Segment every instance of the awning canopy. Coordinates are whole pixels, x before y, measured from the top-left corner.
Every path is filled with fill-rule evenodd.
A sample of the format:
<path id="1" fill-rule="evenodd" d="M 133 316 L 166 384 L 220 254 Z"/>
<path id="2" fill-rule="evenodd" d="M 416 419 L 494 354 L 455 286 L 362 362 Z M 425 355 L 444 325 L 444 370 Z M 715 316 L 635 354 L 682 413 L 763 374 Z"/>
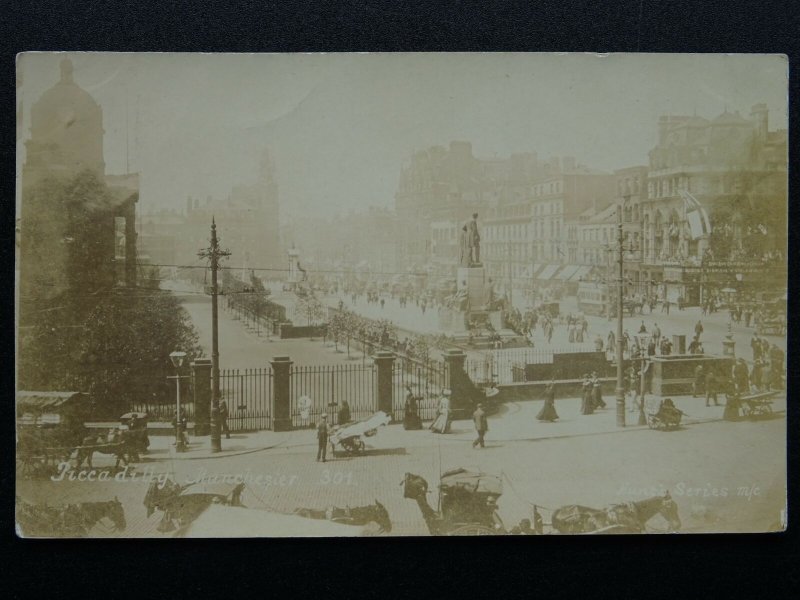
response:
<path id="1" fill-rule="evenodd" d="M 84 405 L 88 405 L 90 401 L 88 394 L 77 392 L 33 391 L 19 391 L 17 394 L 17 409 L 20 411 L 41 413 L 46 412 L 55 412 L 68 406 Z"/>
<path id="2" fill-rule="evenodd" d="M 555 273 L 558 269 L 560 265 L 555 264 L 548 265 L 538 274 L 537 279 L 542 280 L 549 280 Z"/>
<path id="3" fill-rule="evenodd" d="M 591 266 L 581 265 L 571 276 L 568 281 L 577 281 L 589 274 L 592 268 Z"/>
<path id="4" fill-rule="evenodd" d="M 561 269 L 561 271 L 555 276 L 555 280 L 556 279 L 564 281 L 568 281 L 574 274 L 578 270 L 579 266 L 577 265 L 568 265 Z"/>

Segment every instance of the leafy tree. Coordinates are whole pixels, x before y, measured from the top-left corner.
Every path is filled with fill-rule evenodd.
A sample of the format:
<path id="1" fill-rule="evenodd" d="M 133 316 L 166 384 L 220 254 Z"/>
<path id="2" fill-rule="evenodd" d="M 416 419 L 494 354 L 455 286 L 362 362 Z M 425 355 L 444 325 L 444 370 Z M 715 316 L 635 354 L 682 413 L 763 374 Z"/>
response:
<path id="1" fill-rule="evenodd" d="M 20 345 L 20 366 L 19 381 L 21 389 L 85 391 L 92 395 L 99 415 L 115 417 L 129 409 L 132 402 L 169 401 L 171 387 L 166 377 L 175 373 L 169 358 L 170 351 L 181 350 L 186 351 L 189 360 L 202 355 L 197 335 L 186 312 L 170 293 L 142 290 L 108 295 L 90 311 L 82 325 L 59 326 L 59 315 L 44 318 Z"/>

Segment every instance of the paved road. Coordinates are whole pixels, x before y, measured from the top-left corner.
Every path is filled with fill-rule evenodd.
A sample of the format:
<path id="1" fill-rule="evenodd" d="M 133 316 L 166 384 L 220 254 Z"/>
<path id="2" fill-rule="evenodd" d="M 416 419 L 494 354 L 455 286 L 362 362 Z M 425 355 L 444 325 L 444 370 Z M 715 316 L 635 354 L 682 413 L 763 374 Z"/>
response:
<path id="1" fill-rule="evenodd" d="M 486 450 L 471 450 L 472 429 L 469 421 L 455 422 L 452 435 L 440 436 L 425 430 L 406 433 L 400 429 L 368 439 L 368 451 L 365 456 L 336 458 L 325 464 L 314 462 L 314 431 L 294 431 L 286 442 L 276 448 L 225 458 L 175 461 L 161 455 L 137 466 L 137 472 L 167 473 L 181 481 L 216 474 L 262 476 L 263 484 L 251 483 L 243 499 L 250 508 L 288 513 L 299 507 L 357 506 L 380 501 L 388 508 L 397 535 L 423 535 L 428 531 L 415 502 L 404 498 L 399 484 L 406 472 L 418 473 L 431 483 L 430 503 L 436 509 L 438 473 L 453 467 L 470 467 L 505 475 L 504 492 L 499 504 L 501 517 L 510 525 L 531 515 L 531 502 L 541 506 L 546 522 L 551 508 L 570 503 L 594 506 L 636 500 L 669 490 L 678 504 L 685 532 L 756 531 L 778 529 L 785 500 L 785 418 L 752 422 L 692 424 L 670 433 L 639 429 L 553 437 L 536 433 L 557 429 L 561 424 L 540 424 L 533 419 L 541 403 L 533 401 L 507 405 L 506 411 L 490 419 Z M 158 514 L 147 517 L 142 503 L 147 484 L 140 481 L 109 482 L 49 481 L 20 481 L 16 492 L 29 502 L 72 502 L 118 498 L 125 504 L 128 525 L 127 536 L 157 536 Z M 572 401 L 558 401 L 565 420 L 573 419 L 567 403 Z M 98 526 L 93 535 L 120 535 Z M 665 524 L 656 517 L 650 525 L 656 531 Z M 524 435 L 528 439 L 508 440 L 507 434 Z"/>

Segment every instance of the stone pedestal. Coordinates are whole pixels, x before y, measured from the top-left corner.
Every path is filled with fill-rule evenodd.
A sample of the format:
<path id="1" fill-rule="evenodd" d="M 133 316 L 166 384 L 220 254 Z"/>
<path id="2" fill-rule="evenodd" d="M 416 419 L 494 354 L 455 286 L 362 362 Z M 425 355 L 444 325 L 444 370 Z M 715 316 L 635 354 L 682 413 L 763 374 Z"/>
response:
<path id="1" fill-rule="evenodd" d="M 275 356 L 271 362 L 273 373 L 273 404 L 272 408 L 273 428 L 274 431 L 288 431 L 292 429 L 291 413 L 290 384 L 291 370 L 293 362 L 288 356 Z"/>
<path id="2" fill-rule="evenodd" d="M 444 355 L 444 359 L 447 364 L 449 377 L 449 385 L 452 393 L 450 406 L 454 419 L 463 419 L 470 418 L 478 402 L 485 400 L 485 394 L 479 389 L 474 384 L 467 374 L 464 367 L 467 354 L 460 350 L 448 350 Z"/>
<path id="3" fill-rule="evenodd" d="M 395 358 L 394 352 L 382 351 L 378 351 L 373 358 L 377 371 L 377 398 L 376 409 L 384 412 L 394 419 L 393 410 L 393 365 Z"/>
<path id="4" fill-rule="evenodd" d="M 473 310 L 481 309 L 488 303 L 489 299 L 490 291 L 485 269 L 483 266 L 473 266 L 471 267 L 459 267 L 457 271 L 457 289 L 460 291 L 465 289 L 469 300 L 470 308 Z"/>

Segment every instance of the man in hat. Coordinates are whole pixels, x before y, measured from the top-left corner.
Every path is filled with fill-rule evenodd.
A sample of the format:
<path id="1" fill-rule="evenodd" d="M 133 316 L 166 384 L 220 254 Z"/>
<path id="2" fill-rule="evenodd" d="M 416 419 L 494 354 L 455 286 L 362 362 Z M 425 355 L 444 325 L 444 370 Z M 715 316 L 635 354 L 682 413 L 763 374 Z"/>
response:
<path id="1" fill-rule="evenodd" d="M 481 448 L 485 448 L 484 439 L 485 434 L 488 430 L 488 422 L 483 407 L 483 403 L 479 403 L 476 410 L 473 415 L 473 419 L 477 433 L 477 439 L 473 441 L 472 446 L 474 448 L 479 445 Z"/>
<path id="2" fill-rule="evenodd" d="M 317 436 L 318 444 L 317 461 L 326 462 L 326 454 L 328 438 L 328 433 L 327 414 L 322 414 L 320 422 L 317 427 Z"/>

